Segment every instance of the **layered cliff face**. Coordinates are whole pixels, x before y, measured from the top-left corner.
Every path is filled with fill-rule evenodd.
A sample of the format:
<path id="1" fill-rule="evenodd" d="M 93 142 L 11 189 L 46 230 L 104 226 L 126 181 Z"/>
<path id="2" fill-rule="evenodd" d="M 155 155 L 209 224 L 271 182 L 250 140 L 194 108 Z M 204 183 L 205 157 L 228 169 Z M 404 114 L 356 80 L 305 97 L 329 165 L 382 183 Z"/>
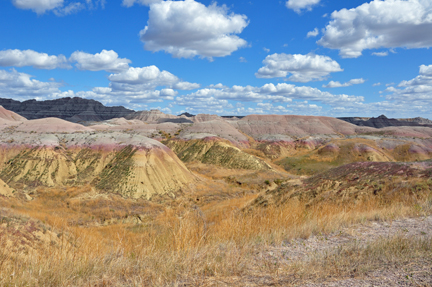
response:
<path id="1" fill-rule="evenodd" d="M 9 99 L 0 98 L 0 104 L 6 109 L 14 112 L 28 119 L 36 119 L 54 117 L 74 122 L 87 121 L 101 121 L 116 118 L 123 117 L 135 111 L 120 106 L 114 107 L 107 107 L 97 101 L 84 99 L 77 97 L 72 98 L 66 97 L 61 99 L 41 101 L 31 100 L 21 102 Z"/>
<path id="2" fill-rule="evenodd" d="M 432 125 L 432 121 L 428 119 L 422 118 L 420 117 L 403 119 L 397 119 L 387 118 L 384 114 L 376 118 L 369 118 L 349 117 L 337 118 L 339 119 L 359 126 L 363 126 L 377 128 L 381 128 L 399 126 L 423 126 Z"/>

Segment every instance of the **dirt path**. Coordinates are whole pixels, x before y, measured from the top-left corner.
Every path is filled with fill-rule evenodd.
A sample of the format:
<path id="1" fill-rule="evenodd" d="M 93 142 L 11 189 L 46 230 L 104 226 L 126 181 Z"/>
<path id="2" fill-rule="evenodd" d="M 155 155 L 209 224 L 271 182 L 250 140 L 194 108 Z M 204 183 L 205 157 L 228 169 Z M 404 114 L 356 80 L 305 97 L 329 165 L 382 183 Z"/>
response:
<path id="1" fill-rule="evenodd" d="M 356 245 L 362 247 L 381 239 L 389 239 L 399 236 L 402 238 L 422 238 L 426 239 L 432 237 L 432 216 L 427 217 L 399 219 L 391 222 L 371 222 L 367 224 L 358 225 L 343 229 L 338 232 L 325 236 L 313 236 L 305 240 L 295 240 L 285 245 L 272 250 L 276 256 L 282 256 L 288 260 L 295 261 L 299 260 L 304 261 L 312 260 L 324 255 L 335 251 L 349 245 Z M 432 286 L 432 262 L 428 261 L 420 262 L 420 261 L 412 262 L 400 268 L 402 266 L 384 266 L 379 270 L 368 272 L 364 278 L 354 278 L 339 280 L 333 278 L 330 282 L 320 283 L 313 283 L 299 284 L 299 286 Z"/>
<path id="2" fill-rule="evenodd" d="M 341 229 L 331 234 L 323 235 L 314 235 L 307 239 L 296 239 L 278 246 L 267 246 L 266 250 L 257 253 L 255 257 L 255 268 L 244 273 L 248 275 L 221 279 L 210 278 L 190 284 L 200 286 L 306 286 L 310 287 L 323 286 L 432 286 L 432 250 L 426 250 L 429 256 L 424 257 L 420 256 L 408 257 L 401 261 L 383 260 L 383 265 L 379 265 L 374 269 L 366 268 L 367 272 L 359 272 L 354 269 L 352 275 L 348 274 L 345 269 L 338 277 L 333 270 L 326 275 L 322 270 L 315 272 L 313 266 L 309 267 L 309 263 L 314 266 L 325 258 L 356 246 L 359 250 L 383 239 L 399 238 L 404 239 L 430 239 L 432 235 L 432 216 L 425 217 L 400 219 L 390 222 L 370 222 Z M 269 267 L 264 271 L 263 265 L 274 265 L 273 275 L 268 274 Z M 363 257 L 361 262 L 369 262 Z M 356 258 L 355 254 L 352 258 Z"/>

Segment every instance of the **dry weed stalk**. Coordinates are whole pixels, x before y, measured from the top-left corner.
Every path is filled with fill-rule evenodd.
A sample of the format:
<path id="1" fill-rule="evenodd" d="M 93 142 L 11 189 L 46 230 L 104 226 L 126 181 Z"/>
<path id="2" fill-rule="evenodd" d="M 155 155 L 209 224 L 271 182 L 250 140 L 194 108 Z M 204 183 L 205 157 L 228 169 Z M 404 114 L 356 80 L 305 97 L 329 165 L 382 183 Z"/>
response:
<path id="1" fill-rule="evenodd" d="M 52 206 L 43 211 L 38 204 L 34 209 L 19 209 L 34 218 L 42 219 L 55 230 L 57 237 L 52 244 L 46 245 L 34 243 L 30 256 L 20 257 L 6 248 L 0 249 L 0 286 L 128 286 L 151 285 L 157 286 L 195 282 L 201 282 L 210 278 L 228 278 L 260 273 L 269 274 L 276 278 L 281 271 L 285 274 L 298 274 L 306 272 L 301 265 L 285 265 L 275 259 L 257 255 L 266 246 L 278 244 L 297 238 L 306 238 L 313 234 L 331 232 L 348 225 L 374 220 L 391 220 L 395 218 L 430 213 L 432 205 L 432 201 L 428 193 L 420 197 L 394 197 L 391 201 L 367 200 L 342 206 L 335 203 L 323 202 L 313 206 L 308 206 L 302 202 L 293 200 L 286 205 L 269 208 L 257 208 L 247 213 L 235 209 L 224 208 L 231 211 L 209 217 L 197 208 L 167 208 L 153 221 L 139 225 L 122 224 L 94 227 L 69 226 L 60 208 Z M 396 239 L 385 242 L 386 246 L 373 246 L 360 252 L 355 249 L 343 250 L 333 257 L 326 258 L 316 262 L 316 272 L 329 272 L 328 266 L 333 266 L 339 270 L 331 276 L 341 276 L 347 272 L 347 262 L 342 260 L 344 256 L 353 260 L 366 260 L 367 256 L 383 257 L 393 254 L 398 258 L 406 256 L 404 246 L 412 243 Z M 430 242 L 418 242 L 418 252 L 423 253 L 430 248 Z M 4 245 L 7 239 L 7 233 L 0 237 L 0 245 Z"/>

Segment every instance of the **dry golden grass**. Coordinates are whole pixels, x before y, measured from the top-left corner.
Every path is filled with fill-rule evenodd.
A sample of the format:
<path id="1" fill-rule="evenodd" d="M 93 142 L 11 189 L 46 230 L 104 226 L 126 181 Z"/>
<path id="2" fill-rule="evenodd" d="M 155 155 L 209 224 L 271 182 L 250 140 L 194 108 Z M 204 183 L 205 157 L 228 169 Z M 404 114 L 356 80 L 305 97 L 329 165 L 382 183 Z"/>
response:
<path id="1" fill-rule="evenodd" d="M 366 269 L 373 269 L 380 262 L 399 262 L 407 256 L 424 257 L 430 253 L 431 241 L 405 241 L 395 238 L 355 251 L 357 247 L 351 247 L 331 257 L 317 259 L 313 264 L 313 270 L 302 263 L 284 265 L 258 254 L 267 248 L 296 238 L 307 238 L 313 234 L 332 232 L 342 227 L 373 220 L 391 220 L 400 217 L 426 215 L 430 213 L 432 208 L 431 194 L 425 194 L 420 198 L 404 198 L 381 202 L 376 199 L 342 206 L 326 202 L 308 207 L 302 202 L 292 201 L 285 205 L 266 209 L 257 208 L 246 213 L 241 210 L 254 196 L 231 198 L 201 206 L 185 203 L 162 208 L 151 219 L 140 224 L 85 225 L 81 226 L 70 224 L 70 218 L 99 216 L 100 209 L 91 210 L 96 204 L 81 208 L 67 208 L 67 202 L 88 190 L 71 188 L 66 191 L 43 193 L 33 201 L 16 206 L 10 210 L 41 220 L 60 236 L 51 244 L 34 244 L 35 253 L 23 258 L 7 248 L 0 248 L 0 286 L 149 286 L 217 284 L 213 280 L 237 280 L 241 278 L 260 278 L 267 275 L 281 283 L 291 276 L 311 280 L 328 276 L 348 276 L 356 259 L 365 262 Z M 8 232 L 2 232 L 0 239 L 0 246 L 7 244 Z M 125 201 L 113 206 L 124 210 L 132 202 Z M 124 216 L 119 211 L 113 216 Z M 406 249 L 411 243 L 414 248 Z"/>

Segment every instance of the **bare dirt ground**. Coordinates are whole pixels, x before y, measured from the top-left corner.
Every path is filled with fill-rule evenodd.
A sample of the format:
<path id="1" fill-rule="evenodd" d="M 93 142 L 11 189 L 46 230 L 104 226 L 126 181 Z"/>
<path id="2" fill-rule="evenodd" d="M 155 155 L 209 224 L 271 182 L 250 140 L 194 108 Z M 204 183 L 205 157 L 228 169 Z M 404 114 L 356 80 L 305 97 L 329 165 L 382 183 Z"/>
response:
<path id="1" fill-rule="evenodd" d="M 409 218 L 400 219 L 389 222 L 375 221 L 344 228 L 327 235 L 314 235 L 306 239 L 295 239 L 280 245 L 270 246 L 265 250 L 259 251 L 253 256 L 255 261 L 254 268 L 248 272 L 248 276 L 241 276 L 221 279 L 217 278 L 208 278 L 177 285 L 180 286 L 311 286 L 432 286 L 432 251 L 429 246 L 425 251 L 427 256 L 421 254 L 405 256 L 394 254 L 399 259 L 389 258 L 394 256 L 387 249 L 386 260 L 375 253 L 381 253 L 379 242 L 392 242 L 383 249 L 393 246 L 395 253 L 401 253 L 399 249 L 410 248 L 410 240 L 430 242 L 432 235 L 432 215 L 427 217 Z M 348 261 L 338 266 L 319 266 L 323 264 L 333 264 L 335 260 Z M 370 261 L 363 251 L 370 248 Z M 273 274 L 268 274 L 271 269 L 269 265 L 274 266 Z M 377 243 L 378 241 L 378 246 L 369 247 Z M 408 243 L 404 248 L 402 243 Z M 352 262 L 358 257 L 358 262 Z M 319 270 L 314 271 L 317 266 Z M 356 252 L 362 255 L 357 256 Z"/>

